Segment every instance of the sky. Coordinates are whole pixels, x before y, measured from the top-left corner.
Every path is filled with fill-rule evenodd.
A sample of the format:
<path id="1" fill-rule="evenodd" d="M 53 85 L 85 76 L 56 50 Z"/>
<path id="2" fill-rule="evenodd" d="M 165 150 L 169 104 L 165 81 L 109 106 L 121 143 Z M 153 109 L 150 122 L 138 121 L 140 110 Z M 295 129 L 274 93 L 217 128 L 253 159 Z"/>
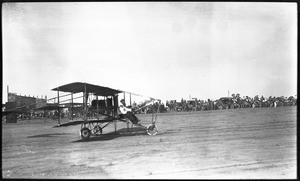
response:
<path id="1" fill-rule="evenodd" d="M 50 89 L 73 82 L 83 82 L 122 90 L 163 100 L 177 100 L 195 98 L 204 100 L 215 99 L 238 93 L 242 96 L 297 96 L 297 3 L 227 2 L 103 2 L 56 2 L 42 2 L 38 3 L 2 3 L 2 78 L 2 103 L 7 102 L 7 85 L 10 92 L 22 95 L 54 97 L 58 94 Z"/>

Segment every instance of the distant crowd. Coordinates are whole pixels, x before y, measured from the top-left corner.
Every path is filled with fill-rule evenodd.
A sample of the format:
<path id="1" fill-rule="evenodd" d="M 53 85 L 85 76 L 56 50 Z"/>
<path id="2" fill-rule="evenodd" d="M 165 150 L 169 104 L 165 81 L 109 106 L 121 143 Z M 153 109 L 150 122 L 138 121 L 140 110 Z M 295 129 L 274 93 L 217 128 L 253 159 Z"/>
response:
<path id="1" fill-rule="evenodd" d="M 285 96 L 277 97 L 271 97 L 266 98 L 262 96 L 260 97 L 257 95 L 254 97 L 245 96 L 241 97 L 240 94 L 232 94 L 231 97 L 223 97 L 219 99 L 215 100 L 208 99 L 204 100 L 194 98 L 190 100 L 181 99 L 181 101 L 171 100 L 166 101 L 166 105 L 160 101 L 153 104 L 153 106 L 147 106 L 152 101 L 149 100 L 139 104 L 133 103 L 132 107 L 133 113 L 137 114 L 162 113 L 171 112 L 204 111 L 209 110 L 234 109 L 245 108 L 251 108 L 272 107 L 293 106 L 297 106 L 297 96 L 283 97 Z M 53 110 L 54 111 L 36 111 L 26 114 L 17 115 L 21 119 L 50 118 L 56 119 L 59 115 L 57 111 Z M 68 119 L 78 118 L 83 116 L 83 109 L 80 107 L 75 107 L 74 110 L 73 116 L 71 116 L 71 112 L 67 110 L 60 113 L 60 118 L 70 118 Z M 97 115 L 94 111 L 89 111 L 87 117 L 94 117 Z"/>
<path id="2" fill-rule="evenodd" d="M 271 96 L 267 98 L 263 96 L 260 97 L 257 95 L 254 97 L 245 96 L 241 97 L 240 94 L 232 94 L 231 97 L 224 97 L 217 100 L 210 100 L 212 99 L 204 100 L 194 98 L 191 100 L 186 100 L 182 99 L 178 103 L 176 100 L 172 100 L 166 101 L 166 104 L 160 103 L 156 103 L 153 107 L 149 107 L 136 111 L 136 113 L 147 113 L 158 112 L 162 113 L 166 112 L 195 111 L 215 110 L 226 109 L 251 108 L 270 107 L 293 106 L 297 106 L 297 97 L 292 96 L 288 97 L 280 96 L 282 97 L 273 97 Z M 140 105 L 141 108 L 144 105 Z"/>

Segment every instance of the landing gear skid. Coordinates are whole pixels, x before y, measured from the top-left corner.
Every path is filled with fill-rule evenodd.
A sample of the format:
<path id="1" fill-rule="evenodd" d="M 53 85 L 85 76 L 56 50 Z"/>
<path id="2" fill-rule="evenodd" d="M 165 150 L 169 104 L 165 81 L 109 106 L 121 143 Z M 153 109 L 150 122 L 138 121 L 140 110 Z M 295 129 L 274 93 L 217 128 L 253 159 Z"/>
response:
<path id="1" fill-rule="evenodd" d="M 93 123 L 86 122 L 82 123 L 80 132 L 79 133 L 82 140 L 88 140 L 92 134 L 92 136 L 97 136 L 102 135 L 102 132 L 103 128 L 114 122 L 110 122 L 108 123 L 104 126 L 98 125 L 99 124 L 95 125 Z M 147 126 L 148 127 L 141 125 L 143 124 L 137 123 L 139 124 L 132 124 L 138 127 L 141 127 L 146 130 L 147 134 L 151 136 L 153 136 L 157 134 L 158 133 L 158 129 L 154 122 L 153 122 Z M 124 122 L 131 123 L 129 122 L 124 120 L 120 120 Z"/>

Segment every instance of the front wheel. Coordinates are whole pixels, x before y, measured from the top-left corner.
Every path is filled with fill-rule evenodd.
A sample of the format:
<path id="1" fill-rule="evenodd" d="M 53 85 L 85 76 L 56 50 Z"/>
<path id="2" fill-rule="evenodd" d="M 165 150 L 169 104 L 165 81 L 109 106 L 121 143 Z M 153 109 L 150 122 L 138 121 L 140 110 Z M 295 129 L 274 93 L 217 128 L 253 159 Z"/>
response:
<path id="1" fill-rule="evenodd" d="M 86 128 L 82 128 L 80 132 L 81 134 L 81 138 L 84 140 L 90 139 L 89 138 L 91 134 L 91 133 L 89 129 L 85 127 Z"/>
<path id="2" fill-rule="evenodd" d="M 147 133 L 152 136 L 156 135 L 158 133 L 158 129 L 156 125 L 155 124 L 151 124 L 147 126 Z"/>

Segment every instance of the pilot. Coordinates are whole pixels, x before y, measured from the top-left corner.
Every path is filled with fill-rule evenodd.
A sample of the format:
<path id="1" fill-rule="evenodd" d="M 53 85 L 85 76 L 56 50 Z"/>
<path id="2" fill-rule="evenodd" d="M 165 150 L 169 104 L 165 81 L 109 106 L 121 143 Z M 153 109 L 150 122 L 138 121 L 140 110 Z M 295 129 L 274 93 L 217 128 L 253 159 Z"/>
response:
<path id="1" fill-rule="evenodd" d="M 120 118 L 127 118 L 134 124 L 140 125 L 140 120 L 132 113 L 132 109 L 127 107 L 126 106 L 125 100 L 123 99 L 120 100 L 121 103 L 119 107 L 119 109 L 121 113 L 119 114 Z"/>

